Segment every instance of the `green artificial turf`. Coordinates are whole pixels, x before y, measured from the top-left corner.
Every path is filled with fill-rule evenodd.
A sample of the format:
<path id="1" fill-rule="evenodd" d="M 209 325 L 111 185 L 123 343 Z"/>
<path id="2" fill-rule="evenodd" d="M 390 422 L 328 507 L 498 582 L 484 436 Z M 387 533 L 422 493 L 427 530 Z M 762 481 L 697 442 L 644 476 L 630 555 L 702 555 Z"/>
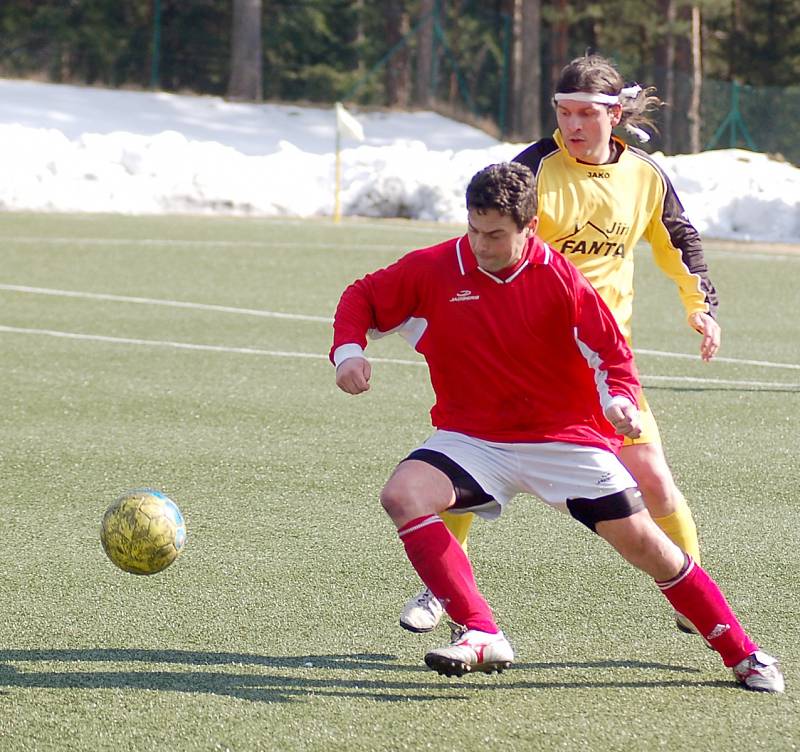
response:
<path id="1" fill-rule="evenodd" d="M 499 676 L 439 677 L 421 663 L 425 650 L 449 640 L 445 626 L 432 635 L 411 635 L 398 628 L 398 610 L 419 584 L 376 497 L 393 465 L 428 435 L 431 394 L 424 367 L 398 337 L 369 346 L 375 359 L 372 391 L 355 399 L 338 392 L 327 357 L 331 316 L 345 284 L 405 252 L 458 234 L 459 228 L 398 221 L 323 221 L 4 214 L 0 228 L 0 283 L 39 290 L 1 289 L 0 329 L 0 749 L 10 752 L 80 750 L 354 750 L 650 750 L 797 749 L 800 744 L 800 598 L 798 513 L 800 449 L 800 255 L 707 244 L 709 265 L 722 297 L 723 360 L 708 365 L 673 354 L 696 354 L 700 338 L 687 328 L 676 292 L 639 248 L 635 336 L 639 365 L 677 479 L 694 510 L 707 566 L 754 637 L 783 661 L 788 687 L 784 697 L 745 693 L 702 641 L 675 631 L 667 603 L 652 584 L 578 524 L 528 497 L 518 498 L 498 523 L 476 523 L 469 546 L 477 577 L 518 654 L 515 668 Z M 177 501 L 187 519 L 188 545 L 176 564 L 152 578 L 124 574 L 106 560 L 97 536 L 103 511 L 124 490 L 144 486 L 159 488 Z"/>

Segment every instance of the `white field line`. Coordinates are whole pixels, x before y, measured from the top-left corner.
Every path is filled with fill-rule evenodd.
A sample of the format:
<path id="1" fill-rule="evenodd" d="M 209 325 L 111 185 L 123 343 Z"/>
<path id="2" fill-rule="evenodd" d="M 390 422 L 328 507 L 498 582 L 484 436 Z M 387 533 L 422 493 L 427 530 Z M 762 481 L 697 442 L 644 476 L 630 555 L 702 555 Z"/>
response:
<path id="1" fill-rule="evenodd" d="M 235 248 L 293 248 L 386 251 L 401 251 L 408 250 L 404 244 L 379 244 L 371 243 L 361 244 L 353 242 L 342 243 L 324 242 L 272 241 L 241 241 L 190 239 L 156 239 L 92 238 L 36 237 L 27 236 L 23 237 L 0 237 L 0 242 L 41 245 L 72 245 L 76 244 L 94 246 L 136 246 L 151 247 L 180 246 L 210 248 L 216 247 Z"/>
<path id="2" fill-rule="evenodd" d="M 265 226 L 279 225 L 286 226 L 308 226 L 310 222 L 318 226 L 329 227 L 335 231 L 337 227 L 342 231 L 356 230 L 363 228 L 384 230 L 389 229 L 403 232 L 405 234 L 432 234 L 441 236 L 443 232 L 450 232 L 453 236 L 465 230 L 463 224 L 455 222 L 440 222 L 431 221 L 429 226 L 422 225 L 419 221 L 387 218 L 377 221 L 366 221 L 362 219 L 353 220 L 348 217 L 344 217 L 342 223 L 338 225 L 333 224 L 332 219 L 316 218 L 289 217 L 280 219 L 272 217 L 253 218 L 264 220 Z"/>
<path id="3" fill-rule="evenodd" d="M 107 343 L 112 344 L 146 346 L 187 350 L 291 358 L 301 358 L 319 360 L 329 360 L 325 354 L 290 351 L 280 351 L 255 348 L 206 345 L 171 341 L 116 337 L 43 329 L 16 327 L 0 325 L 0 332 L 15 334 L 29 334 L 75 340 Z M 800 391 L 800 384 L 777 382 L 749 381 L 679 376 L 652 376 L 642 375 L 644 381 L 676 382 L 686 382 L 703 384 L 748 387 L 775 388 L 791 391 Z M 425 366 L 423 360 L 413 360 L 375 357 L 369 359 L 373 362 L 413 366 Z"/>
<path id="4" fill-rule="evenodd" d="M 298 314 L 290 314 L 270 311 L 179 301 L 98 293 L 81 292 L 65 290 L 14 285 L 0 284 L 0 290 L 64 297 L 142 304 L 230 313 L 255 316 L 330 323 L 334 320 L 330 317 L 326 317 Z"/>
<path id="5" fill-rule="evenodd" d="M 202 310 L 253 316 L 327 323 L 332 323 L 333 319 L 329 317 L 287 313 L 235 307 L 141 297 L 76 291 L 7 284 L 0 283 L 0 290 L 14 292 L 130 303 Z M 793 370 L 800 370 L 800 364 L 720 357 L 716 357 L 713 362 L 747 365 Z M 635 354 L 691 360 L 699 360 L 699 355 L 637 348 Z"/>
<path id="6" fill-rule="evenodd" d="M 187 239 L 171 238 L 117 238 L 37 236 L 0 236 L 0 242 L 42 245 L 65 245 L 74 244 L 108 246 L 141 246 L 160 247 L 169 246 L 283 248 L 302 248 L 381 251 L 388 250 L 412 250 L 407 241 L 394 244 L 339 242 L 268 241 Z M 716 250 L 712 249 L 707 250 L 708 256 L 737 260 L 800 261 L 800 253 L 783 253 L 773 250 Z M 434 235 L 444 238 L 463 234 L 463 227 L 459 225 L 443 225 L 439 227 L 407 227 L 374 223 L 359 223 L 346 229 L 394 229 L 403 232 L 405 237 L 413 233 L 421 235 Z M 271 220 L 270 225 L 295 225 L 301 222 Z"/>
<path id="7" fill-rule="evenodd" d="M 790 391 L 800 391 L 800 384 L 795 384 L 783 382 L 773 382 L 742 380 L 735 380 L 682 376 L 668 376 L 640 374 L 642 381 L 647 382 L 684 382 L 705 384 L 738 386 L 742 387 L 747 386 L 752 386 L 766 388 L 780 388 Z"/>
<path id="8" fill-rule="evenodd" d="M 0 332 L 19 334 L 27 334 L 48 336 L 58 338 L 116 344 L 147 346 L 187 350 L 291 358 L 301 358 L 321 360 L 329 360 L 326 354 L 289 351 L 268 350 L 256 348 L 209 345 L 171 341 L 105 336 L 55 330 L 18 327 L 0 325 Z M 370 358 L 372 362 L 392 363 L 402 365 L 424 365 L 423 361 L 416 361 L 387 358 Z"/>
<path id="9" fill-rule="evenodd" d="M 767 250 L 761 252 L 755 251 L 729 250 L 711 250 L 704 251 L 712 258 L 722 257 L 728 260 L 738 260 L 751 261 L 756 260 L 762 262 L 769 260 L 780 261 L 800 261 L 800 254 L 796 253 L 790 253 L 786 254 Z"/>
<path id="10" fill-rule="evenodd" d="M 346 233 L 362 229 L 375 229 L 402 232 L 405 237 L 416 234 L 421 235 L 435 235 L 441 237 L 455 236 L 463 233 L 465 228 L 462 223 L 432 222 L 427 226 L 411 221 L 366 221 L 350 222 L 347 218 L 339 225 L 312 218 L 288 218 L 282 219 L 261 217 L 256 219 L 265 220 L 262 226 L 265 230 L 272 226 L 305 227 L 312 225 L 318 227 L 326 227 L 332 232 Z M 117 238 L 106 240 L 99 238 L 77 238 L 53 236 L 38 237 L 26 235 L 24 236 L 0 236 L 0 241 L 29 242 L 43 243 L 96 242 L 159 244 L 205 242 L 200 241 L 173 239 L 132 239 Z M 296 240 L 295 245 L 299 246 L 306 245 Z M 259 245 L 269 245 L 264 240 Z M 228 241 L 232 244 L 237 244 L 237 241 Z M 215 240 L 208 243 L 215 244 Z M 242 241 L 245 245 L 249 241 Z"/>
<path id="11" fill-rule="evenodd" d="M 794 370 L 800 370 L 800 364 L 783 363 L 767 361 L 722 357 L 716 356 L 713 360 L 714 363 L 729 363 L 747 365 Z M 638 355 L 650 355 L 659 357 L 684 359 L 693 360 L 699 360 L 699 355 L 636 348 L 634 352 Z"/>

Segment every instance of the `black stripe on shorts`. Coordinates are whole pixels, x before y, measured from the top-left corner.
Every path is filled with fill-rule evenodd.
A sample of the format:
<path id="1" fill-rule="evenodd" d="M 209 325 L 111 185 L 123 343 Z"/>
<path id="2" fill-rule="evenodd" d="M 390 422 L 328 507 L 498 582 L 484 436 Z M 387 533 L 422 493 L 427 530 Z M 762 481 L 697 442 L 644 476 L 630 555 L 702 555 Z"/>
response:
<path id="1" fill-rule="evenodd" d="M 591 531 L 596 532 L 596 524 L 599 522 L 625 518 L 629 517 L 645 508 L 639 488 L 629 488 L 624 490 L 594 499 L 579 498 L 567 499 L 566 504 L 570 513 L 574 518 L 588 527 Z"/>
<path id="2" fill-rule="evenodd" d="M 495 500 L 493 496 L 489 495 L 467 471 L 443 453 L 423 448 L 414 451 L 404 459 L 422 461 L 442 471 L 451 481 L 454 488 L 456 500 L 454 505 L 449 509 L 468 509 L 472 507 L 482 506 Z"/>

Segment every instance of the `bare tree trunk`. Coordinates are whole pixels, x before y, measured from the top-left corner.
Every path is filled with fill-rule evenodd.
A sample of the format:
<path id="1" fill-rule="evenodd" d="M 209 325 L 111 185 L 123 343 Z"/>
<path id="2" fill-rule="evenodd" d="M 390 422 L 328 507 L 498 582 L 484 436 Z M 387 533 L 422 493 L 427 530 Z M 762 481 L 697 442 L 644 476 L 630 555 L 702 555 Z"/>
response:
<path id="1" fill-rule="evenodd" d="M 738 40 L 741 39 L 744 32 L 742 7 L 740 0 L 732 0 L 731 7 L 731 27 L 730 40 L 728 46 L 728 80 L 732 81 L 737 78 L 738 68 L 736 56 Z"/>
<path id="2" fill-rule="evenodd" d="M 523 85 L 522 68 L 522 10 L 523 0 L 511 0 L 511 14 L 512 34 L 509 97 L 508 108 L 511 140 L 520 140 L 519 132 L 521 128 L 520 117 Z"/>
<path id="3" fill-rule="evenodd" d="M 541 36 L 541 0 L 522 0 L 521 39 L 521 65 L 519 77 L 521 84 L 519 103 L 519 135 L 524 140 L 530 141 L 538 139 L 541 135 L 541 67 L 540 58 Z"/>
<path id="4" fill-rule="evenodd" d="M 357 71 L 360 77 L 365 70 L 365 65 L 362 50 L 365 39 L 364 28 L 364 0 L 356 0 L 355 4 L 357 15 L 357 23 L 354 40 L 358 52 L 357 65 Z"/>
<path id="5" fill-rule="evenodd" d="M 568 57 L 568 33 L 567 12 L 568 0 L 554 0 L 555 4 L 558 9 L 558 19 L 553 26 L 552 33 L 552 43 L 553 55 L 551 63 L 551 84 L 550 89 L 554 91 L 562 68 L 569 62 Z"/>
<path id="6" fill-rule="evenodd" d="M 435 0 L 422 0 L 420 4 L 420 18 L 423 19 L 418 33 L 417 40 L 416 77 L 415 87 L 417 104 L 422 107 L 429 108 L 431 103 L 431 86 L 433 57 L 433 13 L 435 5 Z"/>
<path id="7" fill-rule="evenodd" d="M 458 107 L 458 103 L 461 98 L 459 90 L 459 84 L 458 75 L 455 68 L 451 67 L 448 102 L 451 107 Z M 460 34 L 456 33 L 451 35 L 449 45 L 451 54 L 455 60 L 458 60 L 460 51 Z M 448 9 L 451 18 L 460 18 L 462 14 L 464 4 L 463 0 L 451 0 L 451 8 Z"/>
<path id="8" fill-rule="evenodd" d="M 690 145 L 691 153 L 699 153 L 701 148 L 701 117 L 700 108 L 703 76 L 701 44 L 702 30 L 700 6 L 693 5 L 691 10 L 692 16 L 692 85 L 691 98 L 688 116 L 690 127 Z"/>
<path id="9" fill-rule="evenodd" d="M 532 140 L 539 137 L 541 125 L 540 97 L 541 92 L 540 41 L 541 17 L 541 0 L 512 0 L 511 12 L 512 20 L 512 40 L 510 82 L 510 93 L 508 110 L 510 117 L 510 138 L 521 141 Z"/>
<path id="10" fill-rule="evenodd" d="M 665 85 L 662 97 L 668 104 L 663 110 L 663 149 L 668 154 L 673 153 L 674 140 L 673 127 L 673 116 L 675 105 L 675 38 L 676 4 L 674 0 L 664 0 L 663 9 L 667 23 L 664 63 L 665 67 Z"/>
<path id="11" fill-rule="evenodd" d="M 230 99 L 239 100 L 260 101 L 262 97 L 262 55 L 261 32 L 262 0 L 233 0 L 233 19 L 231 41 L 231 70 L 227 94 Z"/>
<path id="12" fill-rule="evenodd" d="M 409 100 L 409 60 L 408 49 L 406 45 L 395 49 L 408 31 L 408 25 L 409 21 L 404 0 L 384 0 L 385 25 L 387 46 L 395 51 L 387 64 L 386 71 L 386 88 L 387 104 L 391 107 L 407 107 Z"/>

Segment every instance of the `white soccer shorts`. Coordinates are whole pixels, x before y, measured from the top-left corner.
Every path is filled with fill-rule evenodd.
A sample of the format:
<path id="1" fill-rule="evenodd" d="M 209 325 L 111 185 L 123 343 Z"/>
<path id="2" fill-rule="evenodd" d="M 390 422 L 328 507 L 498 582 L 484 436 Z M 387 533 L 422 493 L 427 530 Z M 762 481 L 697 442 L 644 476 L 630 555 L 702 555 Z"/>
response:
<path id="1" fill-rule="evenodd" d="M 419 448 L 440 452 L 462 467 L 495 501 L 476 507 L 447 510 L 451 512 L 473 512 L 488 519 L 496 519 L 506 504 L 518 493 L 531 493 L 555 508 L 569 514 L 566 504 L 567 499 L 581 498 L 594 499 L 636 487 L 636 482 L 614 453 L 600 448 L 564 442 L 526 443 L 506 443 L 486 441 L 455 432 L 440 430 L 435 433 Z"/>

